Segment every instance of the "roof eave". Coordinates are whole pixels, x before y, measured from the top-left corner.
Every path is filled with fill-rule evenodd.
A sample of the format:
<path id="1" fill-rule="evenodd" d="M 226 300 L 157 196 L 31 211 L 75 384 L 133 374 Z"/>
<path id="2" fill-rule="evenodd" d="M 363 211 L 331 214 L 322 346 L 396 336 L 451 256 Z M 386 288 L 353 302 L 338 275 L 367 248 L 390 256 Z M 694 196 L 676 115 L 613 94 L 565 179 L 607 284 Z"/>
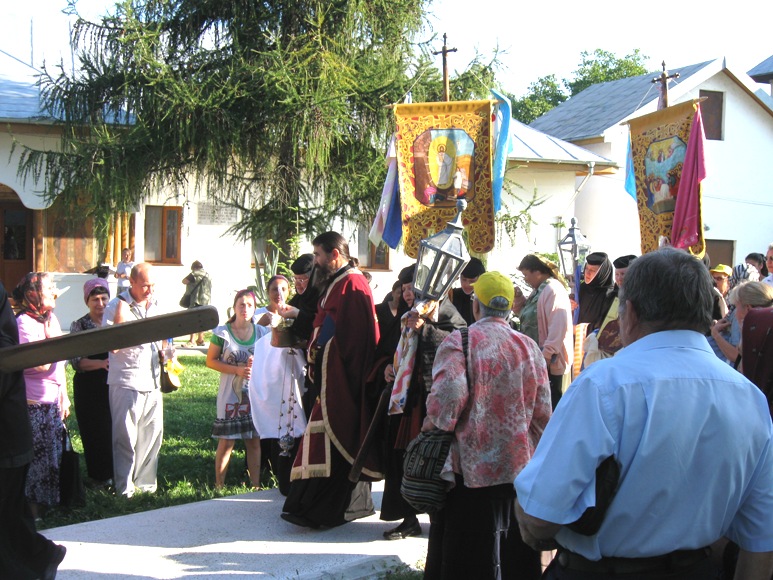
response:
<path id="1" fill-rule="evenodd" d="M 620 168 L 618 164 L 612 161 L 585 161 L 579 160 L 571 161 L 560 159 L 543 159 L 523 158 L 509 157 L 508 161 L 518 164 L 523 164 L 531 168 L 539 168 L 541 165 L 554 171 L 557 166 L 561 166 L 574 171 L 579 175 L 586 175 L 590 170 L 590 166 L 593 166 L 593 174 L 608 172 L 614 172 Z"/>

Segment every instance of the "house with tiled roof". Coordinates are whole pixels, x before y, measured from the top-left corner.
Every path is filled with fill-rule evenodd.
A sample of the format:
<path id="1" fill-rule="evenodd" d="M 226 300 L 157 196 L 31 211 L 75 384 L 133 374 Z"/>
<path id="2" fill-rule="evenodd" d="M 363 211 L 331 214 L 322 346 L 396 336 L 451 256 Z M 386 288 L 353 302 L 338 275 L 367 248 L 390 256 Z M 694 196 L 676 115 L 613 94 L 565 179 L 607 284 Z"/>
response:
<path id="1" fill-rule="evenodd" d="M 706 97 L 701 106 L 707 135 L 705 154 L 708 174 L 703 183 L 703 218 L 709 254 L 714 263 L 739 263 L 750 252 L 762 252 L 773 239 L 771 227 L 773 223 L 773 166 L 769 163 L 773 155 L 773 99 L 747 74 L 730 69 L 724 59 L 716 59 L 668 71 L 679 76 L 669 81 L 669 104 L 675 104 Z M 575 213 L 582 231 L 590 240 L 595 250 L 604 251 L 613 256 L 640 252 L 638 216 L 635 202 L 623 189 L 628 127 L 625 121 L 657 110 L 659 96 L 654 73 L 593 85 L 532 122 L 531 127 L 589 150 L 616 162 L 621 169 L 613 174 L 592 176 L 577 197 Z"/>

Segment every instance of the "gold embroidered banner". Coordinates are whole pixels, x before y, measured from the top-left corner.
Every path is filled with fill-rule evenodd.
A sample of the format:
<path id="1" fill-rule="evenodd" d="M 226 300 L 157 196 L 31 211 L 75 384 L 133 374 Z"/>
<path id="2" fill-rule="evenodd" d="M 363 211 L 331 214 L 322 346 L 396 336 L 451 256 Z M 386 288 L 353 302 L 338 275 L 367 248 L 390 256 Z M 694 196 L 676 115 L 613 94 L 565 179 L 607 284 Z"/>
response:
<path id="1" fill-rule="evenodd" d="M 481 254 L 493 250 L 495 235 L 492 190 L 492 123 L 493 101 L 467 101 L 458 102 L 421 103 L 395 106 L 397 129 L 397 156 L 403 226 L 403 241 L 406 254 L 416 258 L 420 240 L 445 228 L 447 222 L 455 217 L 457 199 L 462 198 L 469 202 L 462 221 L 467 232 L 470 251 Z"/>
<path id="2" fill-rule="evenodd" d="M 632 152 L 635 174 L 641 237 L 641 254 L 656 250 L 659 246 L 660 237 L 671 239 L 675 205 L 694 116 L 694 101 L 690 101 L 632 119 L 628 122 L 630 127 Z M 699 220 L 699 241 L 689 249 L 692 253 L 701 256 L 705 250 L 702 219 Z"/>

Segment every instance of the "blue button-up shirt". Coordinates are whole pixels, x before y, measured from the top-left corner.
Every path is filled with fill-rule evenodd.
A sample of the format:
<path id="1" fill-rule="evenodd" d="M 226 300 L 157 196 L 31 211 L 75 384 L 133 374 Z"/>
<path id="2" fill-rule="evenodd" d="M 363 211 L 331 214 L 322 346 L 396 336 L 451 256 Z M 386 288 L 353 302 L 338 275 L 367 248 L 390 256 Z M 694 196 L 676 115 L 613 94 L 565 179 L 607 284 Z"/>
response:
<path id="1" fill-rule="evenodd" d="M 595 505 L 595 468 L 607 457 L 614 454 L 621 467 L 620 485 L 598 534 L 584 537 L 563 526 L 555 537 L 562 546 L 591 560 L 607 557 L 643 557 L 660 555 L 679 549 L 696 549 L 726 536 L 748 551 L 773 551 L 773 427 L 765 397 L 755 386 L 713 354 L 702 334 L 690 331 L 664 331 L 642 337 L 612 358 L 595 363 L 577 378 L 563 397 L 545 431 L 534 456 L 515 481 L 519 503 L 528 515 L 563 525 L 577 520 L 587 508 Z"/>

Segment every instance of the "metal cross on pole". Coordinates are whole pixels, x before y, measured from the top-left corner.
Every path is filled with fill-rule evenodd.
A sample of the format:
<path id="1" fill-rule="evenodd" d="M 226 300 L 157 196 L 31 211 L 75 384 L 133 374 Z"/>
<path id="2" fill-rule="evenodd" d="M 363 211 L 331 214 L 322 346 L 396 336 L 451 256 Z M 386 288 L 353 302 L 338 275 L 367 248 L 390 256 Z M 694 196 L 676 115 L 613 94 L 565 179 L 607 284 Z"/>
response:
<path id="1" fill-rule="evenodd" d="M 680 73 L 676 73 L 669 75 L 667 70 L 665 60 L 662 63 L 662 71 L 660 75 L 652 79 L 651 83 L 660 83 L 660 96 L 657 109 L 659 110 L 667 108 L 669 106 L 668 99 L 668 80 L 672 79 L 676 79 L 680 77 Z"/>
<path id="2" fill-rule="evenodd" d="M 443 46 L 441 51 L 433 52 L 433 55 L 442 54 L 443 66 L 443 83 L 444 81 L 443 98 L 446 103 L 450 100 L 450 87 L 448 70 L 447 59 L 448 53 L 457 52 L 456 48 L 447 49 L 447 36 L 444 32 L 443 37 Z"/>

